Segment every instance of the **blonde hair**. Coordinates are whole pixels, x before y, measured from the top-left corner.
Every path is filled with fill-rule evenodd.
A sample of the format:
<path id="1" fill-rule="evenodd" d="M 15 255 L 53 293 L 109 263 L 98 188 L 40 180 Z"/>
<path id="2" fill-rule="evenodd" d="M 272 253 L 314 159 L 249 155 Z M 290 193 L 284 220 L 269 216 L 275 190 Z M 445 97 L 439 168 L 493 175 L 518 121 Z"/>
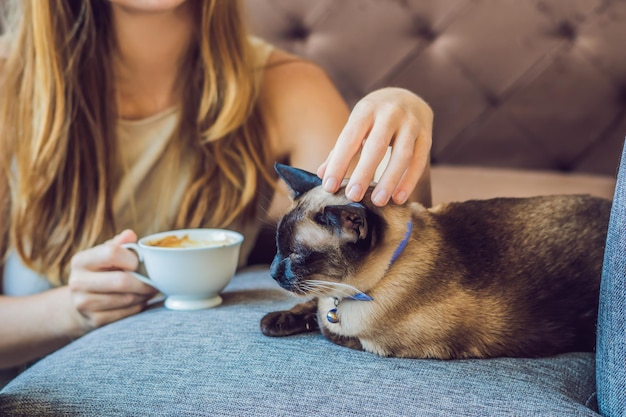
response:
<path id="1" fill-rule="evenodd" d="M 116 112 L 111 60 L 115 50 L 111 27 L 111 11 L 107 0 L 55 1 L 26 0 L 12 4 L 18 8 L 8 30 L 10 49 L 3 67 L 0 101 L 0 150 L 9 197 L 0 202 L 8 215 L 1 229 L 5 252 L 12 246 L 27 266 L 44 275 L 55 284 L 64 283 L 73 254 L 109 238 L 116 232 L 112 209 L 112 197 L 118 178 L 113 174 Z M 193 2 L 197 42 L 190 46 L 186 63 L 179 74 L 182 101 L 179 126 L 171 145 L 173 150 L 191 147 L 197 155 L 192 183 L 185 195 L 173 227 L 226 226 L 239 216 L 254 216 L 258 201 L 257 188 L 262 184 L 271 183 L 269 150 L 262 142 L 264 127 L 257 101 L 258 95 L 253 56 L 241 17 L 239 1 L 197 0 Z"/>

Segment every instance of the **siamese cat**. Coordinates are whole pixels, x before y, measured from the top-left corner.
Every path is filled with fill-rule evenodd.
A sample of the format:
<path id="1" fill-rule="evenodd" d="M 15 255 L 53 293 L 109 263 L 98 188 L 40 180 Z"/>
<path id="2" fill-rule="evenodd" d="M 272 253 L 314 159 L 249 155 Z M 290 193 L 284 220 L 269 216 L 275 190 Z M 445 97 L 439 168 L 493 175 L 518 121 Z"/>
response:
<path id="1" fill-rule="evenodd" d="M 449 203 L 428 209 L 416 203 L 375 207 L 370 202 L 371 186 L 361 203 L 353 203 L 345 197 L 342 189 L 335 194 L 325 192 L 318 177 L 312 173 L 276 163 L 275 169 L 292 191 L 293 207 L 279 222 L 276 239 L 277 252 L 270 269 L 271 276 L 287 291 L 313 299 L 289 310 L 269 313 L 261 321 L 261 331 L 267 336 L 286 336 L 319 329 L 332 343 L 385 356 L 437 359 L 548 356 L 570 351 L 592 351 L 594 347 L 601 270 L 611 204 L 608 200 L 582 195 L 506 198 Z"/>

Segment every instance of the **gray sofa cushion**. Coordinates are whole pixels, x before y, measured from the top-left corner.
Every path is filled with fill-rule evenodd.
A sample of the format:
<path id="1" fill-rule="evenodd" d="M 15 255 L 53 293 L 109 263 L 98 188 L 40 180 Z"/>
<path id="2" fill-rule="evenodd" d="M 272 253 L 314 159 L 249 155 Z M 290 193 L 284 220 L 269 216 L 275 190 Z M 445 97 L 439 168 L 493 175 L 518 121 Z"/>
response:
<path id="1" fill-rule="evenodd" d="M 594 416 L 598 414 L 586 406 L 594 392 L 594 359 L 592 353 L 573 353 L 545 359 L 504 359 L 449 361 L 384 358 L 334 345 L 317 333 L 287 338 L 267 338 L 259 332 L 259 321 L 266 312 L 291 307 L 297 300 L 283 292 L 270 278 L 266 269 L 255 268 L 238 274 L 226 290 L 223 305 L 213 309 L 193 312 L 170 311 L 158 306 L 90 333 L 30 367 L 0 392 L 0 416 L 38 415 L 130 416 L 141 415 L 201 416 L 322 416 L 445 416 Z"/>

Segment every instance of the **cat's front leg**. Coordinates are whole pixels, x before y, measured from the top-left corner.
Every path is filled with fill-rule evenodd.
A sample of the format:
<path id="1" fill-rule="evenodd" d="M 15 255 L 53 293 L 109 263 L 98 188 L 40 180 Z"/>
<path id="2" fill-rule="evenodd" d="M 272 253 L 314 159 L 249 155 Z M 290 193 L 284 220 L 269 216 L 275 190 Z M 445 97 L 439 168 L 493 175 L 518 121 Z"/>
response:
<path id="1" fill-rule="evenodd" d="M 260 325 L 262 333 L 267 336 L 280 337 L 315 331 L 319 329 L 317 318 L 317 300 L 314 299 L 307 302 L 298 304 L 289 310 L 272 312 L 265 315 L 261 321 Z"/>
<path id="2" fill-rule="evenodd" d="M 357 337 L 349 336 L 343 336 L 332 332 L 324 326 L 321 326 L 322 333 L 327 339 L 336 344 L 342 346 L 357 350 L 364 350 L 364 349 L 360 341 Z"/>

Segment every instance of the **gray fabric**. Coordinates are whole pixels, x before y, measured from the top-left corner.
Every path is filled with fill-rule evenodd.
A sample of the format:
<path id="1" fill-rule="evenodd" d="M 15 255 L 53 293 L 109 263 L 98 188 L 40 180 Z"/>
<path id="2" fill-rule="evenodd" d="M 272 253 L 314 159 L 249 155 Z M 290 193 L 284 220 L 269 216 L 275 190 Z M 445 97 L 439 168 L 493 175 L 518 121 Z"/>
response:
<path id="1" fill-rule="evenodd" d="M 597 363 L 596 378 L 598 389 L 598 403 L 604 417 L 621 417 L 626 416 L 626 227 L 626 145 L 622 154 L 613 204 L 604 259 L 599 308 L 598 324 Z"/>
<path id="2" fill-rule="evenodd" d="M 585 406 L 595 389 L 593 354 L 575 353 L 544 359 L 507 359 L 448 361 L 383 358 L 333 345 L 317 333 L 287 338 L 267 338 L 260 333 L 259 321 L 266 312 L 292 306 L 297 300 L 285 294 L 271 279 L 265 269 L 240 273 L 226 290 L 223 305 L 214 309 L 192 312 L 169 311 L 159 306 L 91 333 L 37 363 L 20 375 L 0 392 L 0 416 L 32 415 L 137 416 L 141 415 L 196 416 L 408 416 L 592 416 L 597 414 Z"/>

